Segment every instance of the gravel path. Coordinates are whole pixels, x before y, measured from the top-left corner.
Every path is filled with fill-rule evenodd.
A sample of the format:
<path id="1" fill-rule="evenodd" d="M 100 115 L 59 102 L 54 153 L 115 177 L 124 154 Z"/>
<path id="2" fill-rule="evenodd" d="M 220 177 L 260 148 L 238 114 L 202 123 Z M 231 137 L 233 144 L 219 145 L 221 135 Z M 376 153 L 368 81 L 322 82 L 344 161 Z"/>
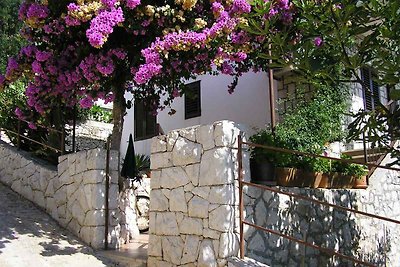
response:
<path id="1" fill-rule="evenodd" d="M 78 240 L 70 233 L 61 227 L 48 215 L 4 185 L 0 183 L 0 267 L 58 267 L 67 266 L 78 267 L 119 266 L 109 260 L 99 255 L 95 251 Z"/>

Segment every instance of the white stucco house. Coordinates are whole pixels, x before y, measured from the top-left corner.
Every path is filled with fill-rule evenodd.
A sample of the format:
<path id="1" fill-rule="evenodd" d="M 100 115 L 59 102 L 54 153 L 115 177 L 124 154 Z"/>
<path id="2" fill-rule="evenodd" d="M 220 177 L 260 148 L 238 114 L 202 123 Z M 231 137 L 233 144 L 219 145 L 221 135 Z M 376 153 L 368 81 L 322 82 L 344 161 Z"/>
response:
<path id="1" fill-rule="evenodd" d="M 171 107 L 177 111 L 174 115 L 168 115 L 168 109 L 160 112 L 156 117 L 143 114 L 143 108 L 138 104 L 128 110 L 125 119 L 120 150 L 124 158 L 130 133 L 134 136 L 136 153 L 149 155 L 151 138 L 159 133 L 159 128 L 164 134 L 172 130 L 202 124 L 211 124 L 216 121 L 223 120 L 231 120 L 248 126 L 255 131 L 266 126 L 271 121 L 268 73 L 262 72 L 256 73 L 250 72 L 242 76 L 233 94 L 228 94 L 228 86 L 233 79 L 227 75 L 212 76 L 206 75 L 199 76 L 195 81 L 188 81 L 188 85 L 195 98 L 185 96 L 175 99 Z M 363 86 L 356 84 L 351 84 L 352 100 L 351 111 L 357 111 L 361 109 L 373 109 L 378 100 L 385 105 L 388 101 L 388 88 L 379 86 L 372 79 L 373 75 L 370 69 L 362 69 L 361 74 L 363 82 L 372 88 L 373 94 L 369 93 Z M 285 81 L 285 74 L 281 73 L 275 73 L 274 88 L 277 109 L 285 109 L 286 107 L 280 105 L 278 100 L 295 93 L 294 84 Z M 346 146 L 346 150 L 363 149 L 363 142 L 355 142 Z M 132 95 L 126 94 L 127 99 L 131 99 Z"/>

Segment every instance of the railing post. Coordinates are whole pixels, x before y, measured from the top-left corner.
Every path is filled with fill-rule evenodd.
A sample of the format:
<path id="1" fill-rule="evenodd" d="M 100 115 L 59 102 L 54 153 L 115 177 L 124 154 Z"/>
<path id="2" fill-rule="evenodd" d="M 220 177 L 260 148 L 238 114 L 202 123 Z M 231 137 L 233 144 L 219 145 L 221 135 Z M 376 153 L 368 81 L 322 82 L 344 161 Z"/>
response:
<path id="1" fill-rule="evenodd" d="M 237 153 L 238 161 L 238 169 L 239 189 L 239 201 L 240 231 L 240 258 L 243 259 L 244 257 L 244 225 L 243 220 L 244 222 L 243 213 L 244 209 L 243 196 L 243 174 L 242 169 L 243 171 L 242 160 L 242 137 L 239 133 L 238 138 L 238 155 Z"/>
<path id="2" fill-rule="evenodd" d="M 72 142 L 72 152 L 76 152 L 76 119 L 77 115 L 76 104 L 74 107 L 73 121 L 73 125 Z"/>
<path id="3" fill-rule="evenodd" d="M 109 189 L 110 179 L 109 175 L 110 171 L 110 151 L 111 135 L 107 138 L 106 151 L 106 168 L 105 173 L 106 177 L 105 186 L 105 236 L 104 241 L 105 239 L 104 248 L 106 250 L 108 250 L 108 242 L 109 222 Z"/>
<path id="4" fill-rule="evenodd" d="M 18 133 L 17 138 L 17 148 L 20 149 L 21 145 L 21 121 L 22 120 L 18 119 L 18 123 L 17 130 Z"/>

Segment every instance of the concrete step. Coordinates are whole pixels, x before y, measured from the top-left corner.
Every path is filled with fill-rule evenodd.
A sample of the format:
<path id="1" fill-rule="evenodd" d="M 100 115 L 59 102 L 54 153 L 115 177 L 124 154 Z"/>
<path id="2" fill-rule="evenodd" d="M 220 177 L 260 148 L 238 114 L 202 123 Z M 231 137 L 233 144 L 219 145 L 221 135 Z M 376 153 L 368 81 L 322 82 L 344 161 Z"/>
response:
<path id="1" fill-rule="evenodd" d="M 147 262 L 148 254 L 147 256 L 148 244 L 148 234 L 141 234 L 133 240 L 128 244 L 123 245 L 120 249 L 116 250 L 112 250 L 102 251 L 98 252 L 103 256 L 106 257 L 116 262 L 122 267 L 147 267 Z"/>

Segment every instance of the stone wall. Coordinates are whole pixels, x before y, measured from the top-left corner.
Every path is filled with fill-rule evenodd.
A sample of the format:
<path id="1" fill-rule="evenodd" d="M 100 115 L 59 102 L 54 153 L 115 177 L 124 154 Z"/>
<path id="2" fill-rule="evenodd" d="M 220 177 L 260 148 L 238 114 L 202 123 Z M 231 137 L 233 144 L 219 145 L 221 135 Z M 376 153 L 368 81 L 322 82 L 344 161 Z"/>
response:
<path id="1" fill-rule="evenodd" d="M 258 189 L 251 187 L 245 187 L 246 220 L 261 226 L 290 235 L 298 239 L 331 249 L 338 250 L 343 254 L 355 257 L 380 266 L 400 266 L 400 225 L 346 212 L 320 205 L 314 204 L 304 200 L 297 200 L 288 196 Z M 278 188 L 284 191 L 308 196 L 323 201 L 395 219 L 400 220 L 400 210 L 394 207 L 395 203 L 400 203 L 400 173 L 378 169 L 370 179 L 369 189 L 363 190 L 352 189 L 348 190 L 343 189 L 339 190 L 295 188 Z M 295 242 L 290 242 L 277 236 L 246 227 L 245 229 L 246 249 L 247 256 L 272 266 L 334 266 L 352 266 L 348 261 L 331 257 L 312 248 L 307 248 Z M 387 157 L 383 164 L 391 160 Z"/>
<path id="2" fill-rule="evenodd" d="M 226 266 L 228 257 L 237 255 L 239 246 L 238 237 L 238 211 L 237 138 L 243 127 L 232 122 L 222 121 L 211 125 L 199 126 L 173 131 L 164 136 L 155 137 L 152 141 L 151 167 L 152 171 L 150 205 L 150 230 L 148 256 L 148 266 Z M 248 174 L 248 163 L 245 168 L 245 174 Z M 245 156 L 248 162 L 248 152 Z"/>
<path id="3" fill-rule="evenodd" d="M 102 149 L 96 149 L 60 156 L 58 169 L 43 162 L 32 158 L 27 152 L 19 151 L 13 147 L 0 141 L 0 181 L 8 185 L 14 190 L 41 207 L 63 226 L 70 230 L 84 241 L 96 249 L 104 247 L 105 227 L 105 177 L 106 151 Z M 109 247 L 117 247 L 123 241 L 128 239 L 127 235 L 137 233 L 137 228 L 130 226 L 125 217 L 135 218 L 135 214 L 132 215 L 132 202 L 134 202 L 134 195 L 128 193 L 119 195 L 117 182 L 118 153 L 112 150 L 110 163 L 111 177 L 110 181 L 109 202 L 110 213 L 109 242 Z"/>
<path id="4" fill-rule="evenodd" d="M 113 124 L 100 122 L 88 120 L 77 124 L 76 129 L 76 151 L 88 150 L 98 148 L 105 148 L 106 144 L 107 137 L 112 133 Z M 67 128 L 70 132 L 66 139 L 66 150 L 71 152 L 72 148 L 72 127 Z"/>

